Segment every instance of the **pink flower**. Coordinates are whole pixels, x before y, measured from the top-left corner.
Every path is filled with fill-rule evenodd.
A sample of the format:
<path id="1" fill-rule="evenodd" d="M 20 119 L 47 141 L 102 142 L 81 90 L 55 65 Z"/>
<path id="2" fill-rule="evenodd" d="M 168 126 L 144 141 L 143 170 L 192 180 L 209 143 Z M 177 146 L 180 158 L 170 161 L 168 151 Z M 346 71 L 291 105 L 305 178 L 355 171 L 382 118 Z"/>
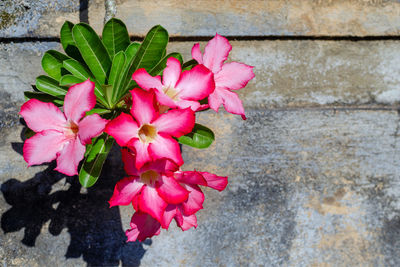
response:
<path id="1" fill-rule="evenodd" d="M 213 92 L 215 87 L 213 79 L 213 75 L 206 67 L 199 65 L 188 71 L 181 72 L 181 66 L 180 61 L 172 57 L 167 59 L 167 65 L 163 72 L 162 83 L 160 76 L 151 77 L 145 69 L 139 69 L 132 75 L 132 79 L 135 80 L 140 87 L 146 90 L 154 88 L 159 104 L 172 108 L 185 108 L 190 107 L 194 112 L 200 108 L 200 103 L 197 101 L 205 98 Z"/>
<path id="2" fill-rule="evenodd" d="M 141 169 L 136 169 L 134 164 L 135 160 L 135 156 L 126 149 L 122 149 L 122 158 L 125 170 L 129 176 L 119 181 L 115 186 L 114 193 L 109 202 L 111 207 L 118 205 L 129 205 L 131 202 L 136 210 L 147 213 L 157 220 L 161 222 L 163 214 L 169 202 L 175 204 L 185 201 L 188 197 L 189 192 L 183 187 L 169 174 L 177 170 L 179 166 L 172 162 L 164 158 L 151 162 L 146 163 Z"/>
<path id="3" fill-rule="evenodd" d="M 55 170 L 70 176 L 78 174 L 77 169 L 79 162 L 83 159 L 85 151 L 85 145 L 91 143 L 91 138 L 101 134 L 108 120 L 103 119 L 97 114 L 84 117 L 86 112 L 92 109 L 96 103 L 96 98 L 94 92 L 94 83 L 89 80 L 72 86 L 67 93 L 64 100 L 64 113 L 59 110 L 53 103 L 45 103 L 35 99 L 31 99 L 22 105 L 20 114 L 23 117 L 29 128 L 36 132 L 34 136 L 26 140 L 23 149 L 24 158 L 28 166 L 40 164 L 57 159 L 57 167 Z"/>
<path id="4" fill-rule="evenodd" d="M 138 240 L 143 242 L 146 238 L 151 237 L 155 235 L 159 235 L 160 231 L 160 223 L 149 215 L 145 213 L 139 212 L 135 212 L 132 217 L 131 220 L 130 225 L 131 229 L 130 229 L 125 232 L 127 237 L 127 242 L 131 241 L 132 242 Z"/>
<path id="5" fill-rule="evenodd" d="M 194 126 L 195 119 L 194 112 L 189 108 L 181 110 L 175 109 L 163 114 L 159 114 L 153 90 L 146 92 L 137 88 L 131 91 L 133 104 L 130 115 L 122 113 L 108 124 L 105 131 L 115 138 L 116 142 L 121 146 L 126 146 L 134 150 L 136 155 L 136 168 L 139 169 L 147 162 L 163 158 L 169 158 L 179 165 L 183 165 L 183 161 L 178 143 L 173 137 L 177 138 L 190 132 Z"/>
<path id="6" fill-rule="evenodd" d="M 241 101 L 236 93 L 232 91 L 245 87 L 250 80 L 255 77 L 252 66 L 237 62 L 223 63 L 227 59 L 232 47 L 226 38 L 218 34 L 214 38 L 209 41 L 205 48 L 203 56 L 198 43 L 193 46 L 192 51 L 192 57 L 200 64 L 204 65 L 214 73 L 215 87 L 215 91 L 209 95 L 208 99 L 210 108 L 217 112 L 222 103 L 227 112 L 241 115 L 243 119 L 246 119 L 244 109 Z"/>

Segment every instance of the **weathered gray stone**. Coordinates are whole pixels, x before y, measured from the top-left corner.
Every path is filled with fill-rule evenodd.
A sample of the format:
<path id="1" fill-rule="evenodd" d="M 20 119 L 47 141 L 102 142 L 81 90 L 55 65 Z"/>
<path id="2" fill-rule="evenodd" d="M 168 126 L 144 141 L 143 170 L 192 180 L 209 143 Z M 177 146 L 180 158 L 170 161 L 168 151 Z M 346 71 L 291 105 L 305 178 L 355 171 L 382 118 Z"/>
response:
<path id="1" fill-rule="evenodd" d="M 111 196 L 113 183 L 124 174 L 117 150 L 105 167 L 105 174 L 94 188 L 80 194 L 76 180 L 64 178 L 44 166 L 26 169 L 20 152 L 21 142 L 19 135 L 22 127 L 13 127 L 1 133 L 2 163 L 11 158 L 18 163 L 0 175 L 1 185 L 0 209 L 2 224 L 0 257 L 6 265 L 53 266 L 91 265 L 115 265 L 168 266 L 278 266 L 398 266 L 400 249 L 398 227 L 400 220 L 400 189 L 399 118 L 396 111 L 313 109 L 289 109 L 285 110 L 248 110 L 248 121 L 223 112 L 217 115 L 211 112 L 202 113 L 198 116 L 199 122 L 207 125 L 215 131 L 217 141 L 207 150 L 184 148 L 185 170 L 197 169 L 229 176 L 229 186 L 221 193 L 205 188 L 206 199 L 203 210 L 198 213 L 199 228 L 183 232 L 172 224 L 169 232 L 165 231 L 145 244 L 123 244 L 123 229 L 128 227 L 132 207 L 108 209 L 106 201 Z"/>
<path id="2" fill-rule="evenodd" d="M 313 36 L 318 35 L 337 36 L 398 35 L 400 30 L 400 3 L 395 0 L 316 0 L 265 1 L 261 0 L 244 1 L 236 0 L 185 0 L 163 1 L 153 0 L 149 1 L 123 0 L 118 2 L 117 11 L 117 17 L 122 19 L 127 25 L 130 33 L 134 35 L 144 35 L 153 25 L 160 24 L 164 26 L 172 36 L 208 36 L 213 35 L 217 32 L 224 35 L 245 36 L 262 36 L 266 35 L 289 36 Z M 89 14 L 90 23 L 99 31 L 102 27 L 102 16 L 90 16 L 90 14 L 104 14 L 104 6 L 102 0 L 98 0 L 94 4 L 90 5 Z"/>

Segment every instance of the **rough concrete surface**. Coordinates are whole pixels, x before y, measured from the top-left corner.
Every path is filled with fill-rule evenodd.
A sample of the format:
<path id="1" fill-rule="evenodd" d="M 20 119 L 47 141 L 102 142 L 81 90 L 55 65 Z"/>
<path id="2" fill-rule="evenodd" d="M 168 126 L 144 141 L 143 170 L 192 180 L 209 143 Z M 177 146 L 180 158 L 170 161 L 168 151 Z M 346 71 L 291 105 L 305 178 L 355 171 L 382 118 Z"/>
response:
<path id="1" fill-rule="evenodd" d="M 262 36 L 266 35 L 287 36 L 299 35 L 304 36 L 341 36 L 398 35 L 400 28 L 400 3 L 396 0 L 307 0 L 273 1 L 255 0 L 251 1 L 211 0 L 175 0 L 171 1 L 145 0 L 118 0 L 117 5 L 117 16 L 125 21 L 131 34 L 143 36 L 154 24 L 160 24 L 166 27 L 172 36 L 211 36 L 217 31 L 221 34 L 237 36 Z M 75 0 L 71 1 L 61 0 L 56 1 L 46 0 L 3 0 L 0 4 L 0 37 L 50 37 L 59 36 L 59 30 L 65 19 L 73 22 L 88 21 L 101 33 L 105 9 L 103 0 Z"/>

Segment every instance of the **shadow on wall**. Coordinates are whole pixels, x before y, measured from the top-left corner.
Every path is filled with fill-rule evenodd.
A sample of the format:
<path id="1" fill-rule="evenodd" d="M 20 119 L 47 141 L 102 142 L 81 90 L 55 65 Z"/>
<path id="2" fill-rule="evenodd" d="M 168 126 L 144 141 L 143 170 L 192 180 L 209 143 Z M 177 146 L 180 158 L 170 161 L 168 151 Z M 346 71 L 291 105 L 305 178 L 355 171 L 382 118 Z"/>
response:
<path id="1" fill-rule="evenodd" d="M 96 185 L 88 189 L 86 193 L 80 193 L 81 187 L 77 177 L 66 177 L 62 174 L 54 171 L 55 163 L 51 163 L 44 171 L 38 173 L 32 178 L 24 182 L 12 178 L 1 184 L 1 190 L 6 201 L 12 207 L 1 216 L 1 228 L 6 233 L 18 231 L 25 227 L 24 237 L 21 242 L 28 246 L 35 246 L 35 242 L 46 222 L 50 221 L 49 232 L 55 236 L 59 235 L 63 229 L 67 228 L 71 240 L 66 253 L 65 258 L 78 258 L 82 256 L 89 266 L 110 266 L 117 265 L 121 262 L 123 266 L 138 266 L 145 252 L 142 244 L 138 242 L 127 244 L 118 207 L 109 208 L 108 201 L 112 195 L 114 186 L 118 178 L 124 176 L 122 166 L 116 170 L 112 168 L 110 162 L 106 161 L 102 174 L 114 174 L 110 176 L 102 175 Z M 11 147 L 21 155 L 23 143 L 13 143 Z M 119 153 L 116 151 L 111 151 L 114 155 Z M 151 245 L 150 240 L 144 244 Z M 57 246 L 54 246 L 53 250 L 58 250 Z M 61 183 L 65 178 L 64 187 Z M 57 188 L 60 183 L 62 188 Z M 62 189 L 56 191 L 53 189 Z"/>

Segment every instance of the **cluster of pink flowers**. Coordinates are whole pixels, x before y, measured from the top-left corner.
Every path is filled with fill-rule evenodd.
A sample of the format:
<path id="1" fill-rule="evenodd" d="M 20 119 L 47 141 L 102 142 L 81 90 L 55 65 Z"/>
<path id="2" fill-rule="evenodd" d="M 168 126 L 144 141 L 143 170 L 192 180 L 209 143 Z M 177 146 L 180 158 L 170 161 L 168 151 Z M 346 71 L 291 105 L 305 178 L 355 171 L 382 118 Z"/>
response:
<path id="1" fill-rule="evenodd" d="M 29 128 L 37 133 L 26 141 L 24 147 L 24 159 L 31 165 L 39 164 L 57 159 L 57 170 L 67 175 L 76 175 L 79 163 L 85 155 L 85 145 L 90 143 L 92 138 L 104 132 L 112 136 L 121 147 L 124 168 L 128 176 L 117 183 L 112 197 L 109 202 L 111 206 L 126 205 L 132 204 L 135 211 L 130 224 L 131 229 L 125 231 L 129 241 L 142 240 L 160 233 L 161 228 L 168 229 L 173 218 L 182 231 L 197 226 L 196 212 L 203 208 L 204 196 L 200 186 L 206 186 L 221 191 L 227 186 L 227 178 L 206 172 L 194 171 L 181 171 L 183 161 L 179 145 L 176 139 L 191 132 L 195 123 L 195 112 L 209 108 L 217 111 L 222 104 L 229 113 L 241 115 L 244 120 L 245 116 L 242 102 L 234 91 L 243 88 L 254 76 L 253 67 L 237 62 L 224 63 L 232 47 L 227 39 L 217 34 L 206 46 L 203 56 L 197 43 L 192 50 L 192 57 L 199 63 L 190 70 L 182 71 L 180 62 L 174 58 L 169 58 L 162 76 L 152 76 L 144 69 L 137 70 L 131 78 L 140 86 L 130 91 L 132 104 L 129 114 L 123 112 L 113 120 L 107 121 L 96 114 L 85 116 L 86 112 L 94 108 L 96 101 L 94 93 L 94 84 L 89 80 L 71 87 L 65 97 L 63 113 L 53 103 L 46 103 L 33 99 L 23 105 L 20 113 L 24 118 Z M 208 104 L 202 104 L 198 101 L 208 98 Z"/>

